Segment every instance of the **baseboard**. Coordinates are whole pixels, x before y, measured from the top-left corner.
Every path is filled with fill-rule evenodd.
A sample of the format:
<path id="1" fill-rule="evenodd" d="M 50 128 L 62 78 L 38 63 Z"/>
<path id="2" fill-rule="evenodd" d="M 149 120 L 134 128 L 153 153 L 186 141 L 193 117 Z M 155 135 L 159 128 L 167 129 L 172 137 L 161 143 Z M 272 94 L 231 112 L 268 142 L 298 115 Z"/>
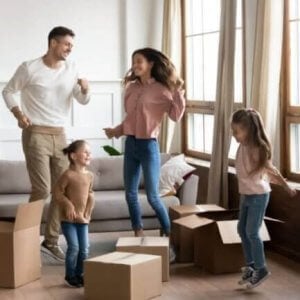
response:
<path id="1" fill-rule="evenodd" d="M 277 244 L 275 244 L 271 242 L 267 246 L 266 244 L 266 249 L 268 249 L 291 259 L 295 261 L 300 262 L 300 252 L 294 250 L 284 246 Z"/>

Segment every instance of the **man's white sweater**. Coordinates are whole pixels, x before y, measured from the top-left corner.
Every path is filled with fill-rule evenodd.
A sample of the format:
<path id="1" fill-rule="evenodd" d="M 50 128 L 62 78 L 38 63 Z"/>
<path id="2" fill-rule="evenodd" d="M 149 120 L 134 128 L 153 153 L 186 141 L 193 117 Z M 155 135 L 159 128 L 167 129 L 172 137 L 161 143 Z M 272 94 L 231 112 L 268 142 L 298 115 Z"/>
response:
<path id="1" fill-rule="evenodd" d="M 37 59 L 22 63 L 18 68 L 14 75 L 5 87 L 2 93 L 6 104 L 9 110 L 19 105 L 14 94 L 20 91 L 21 95 L 21 108 L 25 115 L 29 118 L 33 125 L 57 127 L 61 127 L 65 125 L 71 106 L 73 96 L 80 104 L 87 104 L 90 99 L 89 93 L 85 94 L 81 93 L 81 89 L 77 82 L 78 78 L 78 74 L 74 62 L 67 61 L 63 62 L 61 67 L 57 69 L 50 68 L 45 65 L 41 57 Z"/>

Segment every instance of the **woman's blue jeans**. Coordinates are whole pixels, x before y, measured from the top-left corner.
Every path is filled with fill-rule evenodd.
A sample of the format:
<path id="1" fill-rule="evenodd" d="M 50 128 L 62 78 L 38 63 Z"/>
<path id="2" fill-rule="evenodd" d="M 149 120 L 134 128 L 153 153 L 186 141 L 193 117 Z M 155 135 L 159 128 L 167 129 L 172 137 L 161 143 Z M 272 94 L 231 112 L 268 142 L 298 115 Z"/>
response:
<path id="1" fill-rule="evenodd" d="M 75 277 L 79 277 L 83 275 L 83 261 L 88 257 L 89 251 L 88 225 L 88 224 L 73 223 L 65 222 L 61 222 L 61 228 L 67 243 L 67 249 L 65 262 L 66 272 L 66 277 L 69 278 Z"/>
<path id="2" fill-rule="evenodd" d="M 265 214 L 266 209 L 269 201 L 269 192 L 264 194 L 254 195 L 241 195 L 240 203 L 240 207 L 238 227 L 238 232 L 240 236 L 242 241 L 242 245 L 247 265 L 253 265 L 255 269 L 259 269 L 264 268 L 266 264 L 265 260 L 264 247 L 263 242 L 259 235 L 259 231 L 263 221 Z"/>
<path id="3" fill-rule="evenodd" d="M 143 171 L 146 194 L 149 203 L 156 213 L 158 219 L 165 234 L 169 235 L 170 231 L 170 221 L 167 210 L 159 196 L 160 159 L 160 155 L 158 143 L 156 139 L 137 139 L 133 136 L 127 136 L 125 144 L 124 167 L 124 178 L 126 198 L 131 219 L 132 227 L 135 230 L 139 230 L 143 228 L 141 208 L 138 199 L 138 189 L 140 181 L 141 170 Z"/>

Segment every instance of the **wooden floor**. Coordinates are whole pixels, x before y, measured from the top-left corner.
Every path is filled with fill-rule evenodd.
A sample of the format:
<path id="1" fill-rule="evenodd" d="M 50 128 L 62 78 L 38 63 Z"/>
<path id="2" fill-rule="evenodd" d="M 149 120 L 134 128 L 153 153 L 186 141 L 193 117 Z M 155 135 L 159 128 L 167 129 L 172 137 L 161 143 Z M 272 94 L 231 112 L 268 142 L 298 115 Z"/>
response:
<path id="1" fill-rule="evenodd" d="M 177 264 L 171 265 L 171 281 L 163 284 L 163 295 L 154 299 L 165 300 L 181 300 L 228 299 L 253 299 L 258 300 L 262 299 L 279 300 L 300 299 L 300 264 L 272 252 L 267 252 L 268 264 L 273 275 L 259 287 L 250 291 L 241 288 L 236 284 L 240 274 L 230 274 L 217 276 L 207 273 L 200 268 L 195 267 L 191 264 Z M 0 289 L 0 300 L 70 300 L 84 299 L 83 288 L 77 289 L 66 287 L 63 281 L 64 269 L 63 265 L 48 264 L 43 266 L 41 279 L 14 290 L 10 289 Z M 101 239 L 105 238 L 105 234 L 97 234 L 92 238 Z M 113 235 L 108 234 L 109 238 Z"/>

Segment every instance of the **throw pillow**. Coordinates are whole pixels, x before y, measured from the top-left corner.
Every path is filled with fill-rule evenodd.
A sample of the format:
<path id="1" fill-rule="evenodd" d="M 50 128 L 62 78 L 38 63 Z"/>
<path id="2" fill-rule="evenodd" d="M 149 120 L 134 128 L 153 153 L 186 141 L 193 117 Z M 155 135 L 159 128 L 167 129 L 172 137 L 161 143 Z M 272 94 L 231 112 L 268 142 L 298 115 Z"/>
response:
<path id="1" fill-rule="evenodd" d="M 160 197 L 171 195 L 175 195 L 178 189 L 184 182 L 188 177 L 195 169 L 194 167 L 186 163 L 184 156 L 184 154 L 180 154 L 170 159 L 161 167 L 160 182 Z"/>

